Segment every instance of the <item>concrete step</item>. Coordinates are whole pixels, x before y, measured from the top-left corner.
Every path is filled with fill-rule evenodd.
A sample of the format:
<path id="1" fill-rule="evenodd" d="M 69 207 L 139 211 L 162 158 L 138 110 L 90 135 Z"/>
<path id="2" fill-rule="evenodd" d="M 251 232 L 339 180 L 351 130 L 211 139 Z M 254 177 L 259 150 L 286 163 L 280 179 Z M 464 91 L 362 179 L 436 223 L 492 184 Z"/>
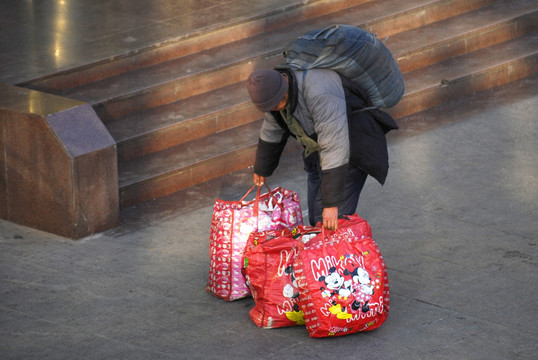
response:
<path id="1" fill-rule="evenodd" d="M 200 182 L 252 165 L 260 123 L 258 121 L 170 148 L 161 152 L 150 154 L 120 164 L 120 194 L 122 206 L 128 206 L 160 196 L 174 192 Z M 408 115 L 451 100 L 528 76 L 538 71 L 538 39 L 536 34 L 529 34 L 519 38 L 470 53 L 406 74 L 405 78 L 408 89 L 404 99 L 390 112 L 397 117 Z"/>
<path id="2" fill-rule="evenodd" d="M 159 151 L 172 146 L 233 127 L 256 119 L 260 116 L 250 102 L 243 83 L 239 82 L 231 85 L 148 110 L 110 120 L 107 124 L 109 130 L 118 143 L 119 160 L 128 160 L 152 152 Z M 536 26 L 536 12 L 528 13 L 529 7 L 519 6 L 517 1 L 509 4 L 499 3 L 459 16 L 390 36 L 386 41 L 387 46 L 391 49 L 404 72 L 425 66 L 518 36 L 528 31 L 529 27 Z M 498 11 L 501 6 L 503 11 Z"/>
<path id="3" fill-rule="evenodd" d="M 310 0 L 306 2 L 301 0 L 265 0 L 261 2 L 249 3 L 248 8 L 240 1 L 233 2 L 227 1 L 208 7 L 202 2 L 199 6 L 194 5 L 191 11 L 182 15 L 177 21 L 185 24 L 183 31 L 170 39 L 142 48 L 96 61 L 19 84 L 33 89 L 57 93 L 69 89 L 130 72 L 134 70 L 165 62 L 226 44 L 262 33 L 268 32 L 277 27 L 288 25 L 292 23 L 351 7 L 372 0 Z"/>
<path id="4" fill-rule="evenodd" d="M 130 161 L 119 163 L 120 202 L 122 207 L 129 207 L 138 203 L 169 194 L 199 183 L 245 168 L 253 164 L 261 119 L 220 133 L 214 134 L 161 151 L 143 156 Z"/>
<path id="5" fill-rule="evenodd" d="M 405 32 L 393 35 L 386 39 L 384 43 L 390 48 L 403 73 L 407 72 L 434 64 L 450 58 L 503 42 L 536 30 L 538 26 L 537 21 L 538 6 L 535 2 L 525 0 L 521 1 L 503 1 L 448 19 L 430 24 Z"/>
<path id="6" fill-rule="evenodd" d="M 538 33 L 534 31 L 518 38 L 456 57 L 448 59 L 442 62 L 422 69 L 418 69 L 404 74 L 404 81 L 406 85 L 406 92 L 400 102 L 388 111 L 397 119 L 426 109 L 456 98 L 465 96 L 477 91 L 481 91 L 528 76 L 538 71 Z"/>
<path id="7" fill-rule="evenodd" d="M 217 86 L 225 86 L 244 80 L 255 66 L 272 66 L 282 61 L 281 53 L 282 47 L 292 39 L 308 30 L 334 23 L 347 23 L 367 27 L 388 27 L 384 20 L 391 24 L 402 23 L 396 30 L 400 31 L 456 15 L 460 12 L 468 11 L 487 1 L 484 0 L 452 0 L 451 4 L 461 4 L 447 9 L 446 1 L 412 0 L 404 2 L 393 0 L 368 2 L 326 15 L 287 25 L 253 36 L 152 66 L 140 68 L 118 76 L 60 91 L 59 95 L 86 101 L 93 105 L 101 119 L 106 122 L 112 119 L 177 101 L 213 90 Z M 417 23 L 416 19 L 424 14 L 429 14 L 423 22 Z M 386 36 L 376 30 L 379 36 Z"/>
<path id="8" fill-rule="evenodd" d="M 144 111 L 109 121 L 107 126 L 111 134 L 117 142 L 118 148 L 118 157 L 119 161 L 125 161 L 154 152 L 160 151 L 173 146 L 227 130 L 260 119 L 260 113 L 251 103 L 245 90 L 244 82 L 239 82 L 210 92 Z"/>

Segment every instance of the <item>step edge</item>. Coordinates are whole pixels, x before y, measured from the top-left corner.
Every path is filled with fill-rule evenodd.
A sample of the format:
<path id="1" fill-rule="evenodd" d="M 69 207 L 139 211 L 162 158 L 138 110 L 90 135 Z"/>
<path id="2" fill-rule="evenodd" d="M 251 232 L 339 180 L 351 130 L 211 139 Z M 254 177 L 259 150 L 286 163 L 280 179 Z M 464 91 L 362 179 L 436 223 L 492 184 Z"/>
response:
<path id="1" fill-rule="evenodd" d="M 222 71 L 226 71 L 231 68 L 245 66 L 249 64 L 258 62 L 262 59 L 278 56 L 281 54 L 282 48 L 276 48 L 260 53 L 253 54 L 253 56 L 239 60 L 230 62 L 210 69 L 205 69 L 189 74 L 155 84 L 155 83 L 144 88 L 109 99 L 106 99 L 102 101 L 92 101 L 91 104 L 95 106 L 112 104 L 112 103 L 124 101 L 137 96 L 141 96 L 147 93 L 150 93 L 161 87 L 170 86 L 184 82 L 194 81 L 205 74 L 214 74 Z M 399 58 L 404 58 L 410 54 L 420 52 L 420 48 L 427 48 L 427 46 L 423 46 L 415 49 L 411 49 L 402 54 L 393 54 Z M 444 39 L 445 42 L 432 43 L 429 47 L 433 48 L 442 44 L 450 42 L 451 39 Z M 469 34 L 460 34 L 460 36 L 466 36 Z M 512 20 L 515 18 L 509 18 L 511 19 L 504 22 Z M 471 35 L 473 32 L 469 32 Z"/>
<path id="2" fill-rule="evenodd" d="M 528 56 L 523 56 L 512 59 L 476 72 L 470 73 L 453 80 L 451 81 L 455 84 L 459 82 L 462 82 L 485 73 L 493 72 L 497 69 L 505 67 L 510 65 L 510 64 L 519 62 L 529 58 L 538 57 L 538 50 Z M 440 86 L 433 86 L 433 85 L 415 92 L 411 93 L 404 94 L 404 98 L 402 98 L 402 102 L 422 92 L 432 89 L 436 89 Z M 174 168 L 168 171 L 164 171 L 163 173 L 168 173 L 171 171 L 177 171 L 179 170 Z M 151 176 L 147 177 L 145 176 L 143 178 L 145 182 L 153 177 Z M 257 138 L 256 140 L 251 143 L 257 143 Z M 138 181 L 133 181 L 134 184 Z M 402 116 L 408 116 L 408 114 Z M 193 162 L 197 164 L 197 161 Z"/>

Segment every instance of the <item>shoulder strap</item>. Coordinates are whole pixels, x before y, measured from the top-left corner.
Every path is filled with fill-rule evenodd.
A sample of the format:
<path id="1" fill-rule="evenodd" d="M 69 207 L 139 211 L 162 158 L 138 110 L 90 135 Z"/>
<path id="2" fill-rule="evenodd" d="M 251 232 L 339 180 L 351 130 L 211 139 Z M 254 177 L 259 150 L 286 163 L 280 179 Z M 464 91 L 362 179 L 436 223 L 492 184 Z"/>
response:
<path id="1" fill-rule="evenodd" d="M 291 107 L 289 104 L 286 108 L 280 112 L 284 121 L 285 121 L 290 133 L 294 135 L 305 150 L 305 157 L 307 157 L 312 153 L 321 151 L 321 148 L 318 143 L 307 135 L 297 120 L 293 115 L 291 111 Z"/>

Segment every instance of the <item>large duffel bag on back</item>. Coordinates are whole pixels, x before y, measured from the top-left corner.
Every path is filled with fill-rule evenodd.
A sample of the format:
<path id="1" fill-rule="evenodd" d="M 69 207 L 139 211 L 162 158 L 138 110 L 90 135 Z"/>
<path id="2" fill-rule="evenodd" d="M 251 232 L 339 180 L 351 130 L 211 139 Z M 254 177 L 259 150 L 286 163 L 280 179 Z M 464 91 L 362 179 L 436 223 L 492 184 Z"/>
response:
<path id="1" fill-rule="evenodd" d="M 285 66 L 298 70 L 307 70 L 317 68 L 330 69 L 349 79 L 355 83 L 368 94 L 370 106 L 385 108 L 393 106 L 400 100 L 404 92 L 404 84 L 402 75 L 397 63 L 385 45 L 369 32 L 354 26 L 346 25 L 332 25 L 325 28 L 310 31 L 291 42 L 284 50 Z"/>

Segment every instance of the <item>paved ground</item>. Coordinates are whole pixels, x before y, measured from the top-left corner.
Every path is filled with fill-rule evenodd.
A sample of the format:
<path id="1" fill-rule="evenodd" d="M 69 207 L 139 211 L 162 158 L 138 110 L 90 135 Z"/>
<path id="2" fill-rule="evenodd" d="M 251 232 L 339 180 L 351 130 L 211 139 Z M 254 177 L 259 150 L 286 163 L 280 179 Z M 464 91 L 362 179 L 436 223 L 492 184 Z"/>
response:
<path id="1" fill-rule="evenodd" d="M 391 312 L 386 323 L 376 331 L 331 339 L 310 339 L 304 327 L 267 330 L 257 329 L 247 316 L 253 301 L 248 298 L 227 304 L 207 293 L 209 226 L 214 198 L 239 199 L 250 186 L 250 171 L 239 172 L 169 197 L 126 210 L 120 227 L 79 241 L 72 241 L 0 220 L 0 353 L 2 359 L 307 359 L 536 359 L 538 338 L 537 274 L 538 210 L 538 135 L 536 87 L 538 76 L 425 113 L 401 121 L 402 130 L 390 136 L 391 169 L 385 187 L 368 180 L 357 212 L 369 221 L 389 268 Z M 304 177 L 296 155 L 289 157 L 269 182 L 274 186 L 281 185 L 298 192 L 305 200 Z"/>

